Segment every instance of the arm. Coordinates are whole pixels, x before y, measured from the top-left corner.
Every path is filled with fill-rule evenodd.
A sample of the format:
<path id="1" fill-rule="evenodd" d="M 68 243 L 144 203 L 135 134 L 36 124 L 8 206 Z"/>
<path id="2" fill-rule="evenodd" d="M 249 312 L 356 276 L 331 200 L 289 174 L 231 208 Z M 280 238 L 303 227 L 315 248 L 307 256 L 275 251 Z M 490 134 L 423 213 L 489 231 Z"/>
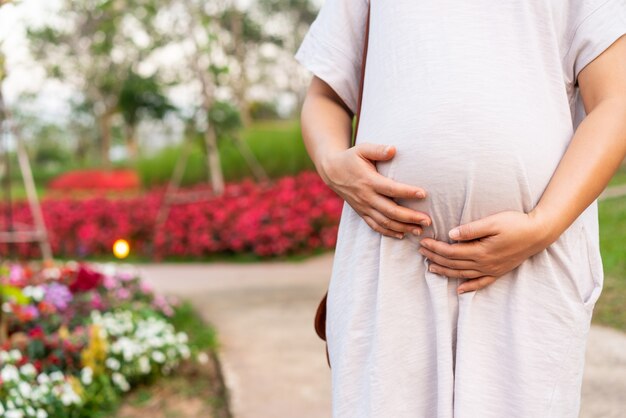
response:
<path id="1" fill-rule="evenodd" d="M 472 279 L 461 284 L 457 291 L 461 293 L 480 289 L 494 282 L 497 278 L 519 266 L 523 261 L 546 248 L 557 239 L 600 194 L 616 171 L 626 155 L 626 36 L 622 36 L 581 71 L 578 78 L 580 90 L 587 115 L 578 127 L 564 155 L 536 207 L 528 213 L 506 211 L 455 228 L 448 233 L 451 239 L 468 242 L 452 244 L 431 239 L 422 239 L 419 252 L 430 260 L 432 270 L 447 277 Z"/>
<path id="2" fill-rule="evenodd" d="M 374 230 L 388 236 L 403 238 L 405 233 L 422 234 L 422 228 L 418 224 L 431 224 L 428 215 L 399 205 L 392 200 L 393 197 L 404 198 L 424 198 L 426 193 L 422 188 L 396 182 L 378 173 L 373 161 L 391 159 L 395 154 L 395 147 L 363 142 L 350 147 L 353 114 L 328 84 L 314 75 L 302 108 L 301 117 L 303 140 L 317 171 L 326 184 L 348 203 L 367 223 Z"/>
<path id="3" fill-rule="evenodd" d="M 546 231 L 546 246 L 556 240 L 561 234 L 601 193 L 617 170 L 626 155 L 626 36 L 623 36 L 581 71 L 578 78 L 580 90 L 587 115 L 578 127 L 570 145 L 555 172 L 540 201 L 530 214 Z"/>

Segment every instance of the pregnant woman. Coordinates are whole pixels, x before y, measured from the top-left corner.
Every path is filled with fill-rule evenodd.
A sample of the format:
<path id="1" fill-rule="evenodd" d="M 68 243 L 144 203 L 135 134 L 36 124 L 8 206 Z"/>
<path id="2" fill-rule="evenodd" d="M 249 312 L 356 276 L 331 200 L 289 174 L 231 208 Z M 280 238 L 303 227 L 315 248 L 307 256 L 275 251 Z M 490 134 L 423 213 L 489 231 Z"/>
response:
<path id="1" fill-rule="evenodd" d="M 333 418 L 573 418 L 578 417 L 585 348 L 593 308 L 603 286 L 603 272 L 598 239 L 597 198 L 626 155 L 626 4 L 626 0 L 371 0 L 361 0 L 327 0 L 296 53 L 297 60 L 314 74 L 301 114 L 305 145 L 322 179 L 345 200 L 328 295 L 327 337 L 332 374 Z M 370 31 L 359 128 L 355 147 L 350 147 L 352 116 L 357 112 L 364 39 L 368 15 Z"/>

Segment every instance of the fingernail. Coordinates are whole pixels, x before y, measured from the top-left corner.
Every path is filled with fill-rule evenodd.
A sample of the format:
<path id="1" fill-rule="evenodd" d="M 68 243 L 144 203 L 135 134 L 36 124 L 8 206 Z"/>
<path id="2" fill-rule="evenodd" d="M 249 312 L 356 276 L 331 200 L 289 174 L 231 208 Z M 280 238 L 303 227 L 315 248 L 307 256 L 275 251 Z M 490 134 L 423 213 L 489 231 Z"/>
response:
<path id="1" fill-rule="evenodd" d="M 399 239 L 403 239 L 404 238 L 404 234 L 399 234 L 395 236 Z"/>
<path id="2" fill-rule="evenodd" d="M 432 272 L 436 272 L 436 269 L 434 267 L 430 266 L 429 267 L 429 271 Z"/>
<path id="3" fill-rule="evenodd" d="M 418 236 L 421 235 L 422 231 L 418 228 L 416 228 L 412 230 L 412 232 L 413 234 Z"/>
<path id="4" fill-rule="evenodd" d="M 385 154 L 388 154 L 391 148 L 389 145 L 387 147 L 386 145 L 383 149 L 383 153 Z"/>
<path id="5" fill-rule="evenodd" d="M 465 293 L 465 290 L 459 289 L 458 292 L 458 294 L 462 294 Z"/>
<path id="6" fill-rule="evenodd" d="M 449 236 L 451 239 L 455 239 L 459 238 L 460 234 L 460 231 L 458 227 L 457 227 L 449 231 Z"/>
<path id="7" fill-rule="evenodd" d="M 416 191 L 416 197 L 419 198 L 424 198 L 425 196 L 425 195 L 422 191 L 418 191 L 417 193 Z"/>

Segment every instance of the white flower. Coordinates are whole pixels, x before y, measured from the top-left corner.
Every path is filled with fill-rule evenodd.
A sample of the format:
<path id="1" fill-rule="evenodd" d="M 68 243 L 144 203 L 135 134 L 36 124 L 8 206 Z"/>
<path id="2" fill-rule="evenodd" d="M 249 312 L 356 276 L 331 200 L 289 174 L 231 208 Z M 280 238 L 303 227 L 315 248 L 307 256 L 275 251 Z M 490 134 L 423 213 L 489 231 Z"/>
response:
<path id="1" fill-rule="evenodd" d="M 5 363 L 10 362 L 10 356 L 8 352 L 4 351 L 0 351 L 0 363 Z"/>
<path id="2" fill-rule="evenodd" d="M 29 405 L 25 408 L 26 410 L 27 415 L 32 416 L 36 415 L 35 414 L 35 412 L 34 408 Z"/>
<path id="3" fill-rule="evenodd" d="M 54 371 L 49 374 L 49 376 L 51 381 L 55 382 L 59 382 L 64 381 L 64 374 L 60 371 Z"/>
<path id="4" fill-rule="evenodd" d="M 4 416 L 4 414 L 5 410 L 3 405 L 1 401 L 0 404 L 0 416 Z"/>
<path id="5" fill-rule="evenodd" d="M 57 267 L 49 267 L 42 270 L 43 275 L 48 279 L 53 279 L 55 280 L 60 278 L 61 276 L 61 272 L 59 268 Z"/>
<path id="6" fill-rule="evenodd" d="M 150 363 L 149 359 L 145 356 L 141 356 L 143 357 L 140 357 L 138 362 L 139 366 L 139 369 L 142 374 L 146 374 L 150 373 L 151 369 Z"/>
<path id="7" fill-rule="evenodd" d="M 62 386 L 61 402 L 66 406 L 73 404 L 79 404 L 81 400 L 79 396 L 75 392 L 70 384 L 67 383 Z"/>
<path id="8" fill-rule="evenodd" d="M 45 291 L 43 287 L 41 286 L 26 286 L 22 291 L 24 295 L 32 299 L 37 302 L 42 301 L 45 295 Z"/>
<path id="9" fill-rule="evenodd" d="M 91 384 L 93 381 L 93 371 L 90 367 L 86 367 L 81 370 L 81 380 L 83 384 L 87 386 Z"/>
<path id="10" fill-rule="evenodd" d="M 191 355 L 189 347 L 185 345 L 179 347 L 179 351 L 181 355 L 184 359 L 188 359 L 190 356 Z"/>
<path id="11" fill-rule="evenodd" d="M 24 416 L 24 415 L 23 411 L 17 410 L 7 410 L 4 416 L 6 418 L 23 418 Z"/>
<path id="12" fill-rule="evenodd" d="M 186 344 L 188 341 L 188 336 L 187 334 L 183 332 L 179 332 L 176 336 L 177 338 L 177 342 L 182 344 Z"/>
<path id="13" fill-rule="evenodd" d="M 165 362 L 166 358 L 166 356 L 160 351 L 154 351 L 151 356 L 154 361 L 158 363 L 162 363 Z"/>
<path id="14" fill-rule="evenodd" d="M 22 355 L 20 351 L 16 349 L 14 349 L 9 352 L 10 358 L 11 356 L 12 361 L 17 362 L 18 362 L 22 359 Z"/>
<path id="15" fill-rule="evenodd" d="M 6 364 L 2 369 L 0 373 L 0 378 L 1 378 L 3 382 L 10 382 L 19 380 L 19 375 L 18 370 L 14 365 L 10 364 Z"/>
<path id="16" fill-rule="evenodd" d="M 106 359 L 105 364 L 108 368 L 115 371 L 119 370 L 121 365 L 119 361 L 116 358 L 110 357 Z"/>
<path id="17" fill-rule="evenodd" d="M 29 398 L 32 392 L 32 390 L 31 386 L 27 383 L 22 381 L 18 384 L 18 388 L 21 395 L 25 398 Z M 34 415 L 34 410 L 32 414 L 29 415 Z"/>
<path id="18" fill-rule="evenodd" d="M 11 306 L 8 302 L 4 302 L 2 305 L 2 311 L 8 313 L 10 313 L 12 310 Z"/>
<path id="19" fill-rule="evenodd" d="M 200 364 L 204 364 L 208 363 L 209 359 L 208 355 L 204 352 L 200 352 L 197 356 L 197 360 Z"/>
<path id="20" fill-rule="evenodd" d="M 43 372 L 39 374 L 37 378 L 37 382 L 41 385 L 45 385 L 46 383 L 50 382 L 50 379 L 48 375 L 44 372 Z"/>
<path id="21" fill-rule="evenodd" d="M 20 372 L 24 375 L 28 377 L 32 377 L 36 375 L 37 371 L 35 367 L 30 363 L 26 363 L 20 368 Z"/>
<path id="22" fill-rule="evenodd" d="M 130 386 L 128 382 L 124 376 L 121 374 L 116 372 L 112 374 L 112 379 L 114 383 L 115 384 L 123 391 L 125 392 L 129 390 Z"/>
<path id="23" fill-rule="evenodd" d="M 48 415 L 46 411 L 42 409 L 38 409 L 36 413 L 36 418 L 48 418 Z"/>

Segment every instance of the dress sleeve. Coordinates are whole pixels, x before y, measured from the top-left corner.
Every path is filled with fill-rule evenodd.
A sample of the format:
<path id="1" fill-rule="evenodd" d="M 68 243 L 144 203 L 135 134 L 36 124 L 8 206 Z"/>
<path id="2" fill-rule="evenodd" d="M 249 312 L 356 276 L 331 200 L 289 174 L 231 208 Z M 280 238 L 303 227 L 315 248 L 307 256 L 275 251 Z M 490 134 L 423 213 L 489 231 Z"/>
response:
<path id="1" fill-rule="evenodd" d="M 574 85 L 578 85 L 578 76 L 581 70 L 603 52 L 626 32 L 626 0 L 571 0 L 572 8 L 570 19 L 570 24 L 568 28 L 569 47 L 564 57 L 563 62 L 567 77 Z"/>
<path id="2" fill-rule="evenodd" d="M 356 113 L 357 107 L 363 49 L 369 0 L 326 0 L 302 41 L 294 57 L 302 65 L 329 85 L 352 111 Z"/>

